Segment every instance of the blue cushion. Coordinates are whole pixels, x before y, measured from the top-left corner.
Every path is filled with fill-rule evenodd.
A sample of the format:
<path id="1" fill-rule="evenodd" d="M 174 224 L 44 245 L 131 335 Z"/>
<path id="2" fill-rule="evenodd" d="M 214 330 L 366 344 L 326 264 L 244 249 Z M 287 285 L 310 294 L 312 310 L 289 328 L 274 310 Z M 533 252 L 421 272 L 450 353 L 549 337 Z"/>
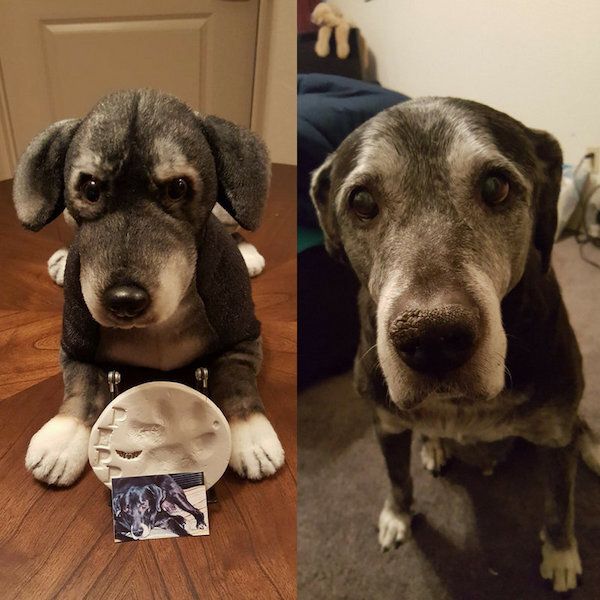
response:
<path id="1" fill-rule="evenodd" d="M 320 74 L 303 74 L 298 76 L 298 209 L 298 224 L 307 227 L 314 227 L 318 225 L 309 195 L 310 174 L 323 162 L 328 154 L 334 151 L 345 138 L 357 127 L 376 114 L 385 109 L 408 99 L 405 95 L 383 88 L 378 85 L 340 76 Z"/>

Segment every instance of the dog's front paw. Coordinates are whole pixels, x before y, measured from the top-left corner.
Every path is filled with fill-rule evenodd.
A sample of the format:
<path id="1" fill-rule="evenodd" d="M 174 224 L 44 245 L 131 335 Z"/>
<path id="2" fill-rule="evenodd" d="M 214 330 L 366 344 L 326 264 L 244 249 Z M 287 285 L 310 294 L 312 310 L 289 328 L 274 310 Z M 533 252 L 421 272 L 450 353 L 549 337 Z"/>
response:
<path id="1" fill-rule="evenodd" d="M 274 474 L 284 464 L 284 451 L 276 433 L 268 419 L 262 414 L 256 413 L 245 419 L 236 419 L 230 424 L 232 440 L 232 452 L 230 462 L 231 468 L 241 476 L 250 479 L 257 480 Z"/>
<path id="2" fill-rule="evenodd" d="M 245 241 L 241 241 L 238 245 L 238 248 L 246 264 L 250 277 L 254 277 L 260 274 L 264 270 L 266 262 L 263 256 L 258 251 L 255 246 Z"/>
<path id="3" fill-rule="evenodd" d="M 62 248 L 53 253 L 47 262 L 48 272 L 51 278 L 57 285 L 62 286 L 64 285 L 64 277 L 66 264 L 68 253 L 68 248 Z"/>
<path id="4" fill-rule="evenodd" d="M 447 462 L 448 456 L 443 444 L 439 438 L 427 438 L 423 440 L 420 453 L 421 461 L 425 469 L 431 472 L 434 476 L 438 476 Z"/>
<path id="5" fill-rule="evenodd" d="M 87 462 L 90 429 L 80 420 L 70 416 L 62 415 L 57 415 L 45 424 L 31 439 L 25 460 L 25 466 L 33 475 L 37 479 L 48 484 L 67 486 L 73 483 L 81 474 Z"/>
<path id="6" fill-rule="evenodd" d="M 389 551 L 392 547 L 397 547 L 409 538 L 411 534 L 410 523 L 411 525 L 411 514 L 400 512 L 395 509 L 391 500 L 387 499 L 381 512 L 379 517 L 378 530 L 378 537 L 379 543 L 383 552 Z"/>
<path id="7" fill-rule="evenodd" d="M 560 550 L 555 548 L 549 541 L 545 540 L 542 545 L 542 561 L 540 567 L 540 571 L 542 578 L 552 581 L 554 591 L 559 592 L 565 592 L 577 588 L 577 576 L 582 574 L 582 569 L 581 562 L 576 543 L 565 549 Z"/>

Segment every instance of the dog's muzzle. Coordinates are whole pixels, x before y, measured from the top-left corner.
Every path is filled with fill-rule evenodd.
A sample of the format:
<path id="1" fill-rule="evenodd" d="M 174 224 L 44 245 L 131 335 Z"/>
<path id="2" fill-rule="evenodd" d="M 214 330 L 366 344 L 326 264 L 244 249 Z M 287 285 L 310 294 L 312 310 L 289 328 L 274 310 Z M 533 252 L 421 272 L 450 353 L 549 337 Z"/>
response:
<path id="1" fill-rule="evenodd" d="M 121 319 L 132 319 L 141 316 L 146 310 L 150 303 L 150 297 L 147 291 L 141 286 L 134 284 L 129 284 L 125 285 L 115 285 L 107 289 L 102 296 L 102 302 L 105 308 L 115 316 Z"/>
<path id="2" fill-rule="evenodd" d="M 479 315 L 475 308 L 466 304 L 451 303 L 427 309 L 413 308 L 406 310 L 391 322 L 389 332 L 391 340 L 398 355 L 407 366 L 416 371 L 434 375 L 444 375 L 466 363 L 474 352 L 478 334 Z"/>

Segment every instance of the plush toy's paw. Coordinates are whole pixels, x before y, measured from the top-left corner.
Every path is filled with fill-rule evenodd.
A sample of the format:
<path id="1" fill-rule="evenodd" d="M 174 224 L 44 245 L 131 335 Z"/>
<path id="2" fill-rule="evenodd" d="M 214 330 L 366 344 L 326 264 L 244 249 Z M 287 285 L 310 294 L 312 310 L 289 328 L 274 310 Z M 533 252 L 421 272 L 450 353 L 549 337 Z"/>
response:
<path id="1" fill-rule="evenodd" d="M 284 464 L 284 451 L 276 433 L 268 419 L 262 414 L 256 413 L 245 419 L 236 419 L 230 424 L 232 440 L 232 452 L 229 464 L 233 470 L 241 476 L 253 480 L 257 480 L 274 474 Z"/>
<path id="2" fill-rule="evenodd" d="M 68 248 L 62 248 L 53 253 L 47 262 L 48 272 L 51 278 L 57 285 L 62 286 L 64 285 L 64 276 L 68 252 Z"/>
<path id="3" fill-rule="evenodd" d="M 336 53 L 338 58 L 341 59 L 347 59 L 350 53 L 350 47 L 347 45 L 342 45 L 337 47 L 337 49 Z"/>
<path id="4" fill-rule="evenodd" d="M 543 579 L 552 580 L 554 592 L 566 592 L 576 588 L 578 584 L 577 580 L 577 576 L 582 574 L 582 569 L 581 562 L 576 543 L 566 549 L 561 550 L 554 548 L 549 541 L 544 540 L 542 546 L 542 561 L 540 567 L 540 573 Z"/>
<path id="5" fill-rule="evenodd" d="M 428 438 L 423 440 L 420 453 L 421 461 L 425 469 L 431 472 L 435 476 L 439 475 L 449 458 L 444 448 L 442 441 L 438 438 Z"/>
<path id="6" fill-rule="evenodd" d="M 57 415 L 45 424 L 31 439 L 25 460 L 25 466 L 33 475 L 37 479 L 48 484 L 63 486 L 67 486 L 73 483 L 81 474 L 87 462 L 90 429 L 81 421 L 73 417 L 64 415 Z"/>
<path id="7" fill-rule="evenodd" d="M 241 241 L 238 245 L 238 248 L 246 264 L 250 277 L 254 277 L 262 273 L 265 267 L 265 259 L 257 250 L 255 246 L 245 241 Z"/>
<path id="8" fill-rule="evenodd" d="M 329 41 L 327 41 L 327 44 L 319 43 L 318 41 L 315 47 L 315 52 L 318 56 L 322 58 L 326 57 L 330 54 L 330 50 Z"/>
<path id="9" fill-rule="evenodd" d="M 350 44 L 346 41 L 340 41 L 338 40 L 336 44 L 336 54 L 339 59 L 347 59 L 350 54 Z"/>
<path id="10" fill-rule="evenodd" d="M 379 543 L 383 552 L 389 551 L 392 547 L 397 547 L 405 541 L 410 538 L 411 532 L 410 526 L 411 522 L 411 515 L 399 512 L 395 509 L 391 501 L 387 499 L 381 512 L 379 517 L 378 530 L 378 537 Z"/>

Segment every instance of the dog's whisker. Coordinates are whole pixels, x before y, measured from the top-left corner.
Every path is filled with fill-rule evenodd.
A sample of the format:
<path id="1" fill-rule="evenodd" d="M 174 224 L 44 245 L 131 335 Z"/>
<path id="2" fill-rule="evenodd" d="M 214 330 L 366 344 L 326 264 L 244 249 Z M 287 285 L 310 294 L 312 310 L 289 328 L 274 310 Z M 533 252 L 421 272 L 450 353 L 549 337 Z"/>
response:
<path id="1" fill-rule="evenodd" d="M 360 360 L 362 360 L 373 350 L 377 347 L 377 343 L 374 344 L 364 352 L 360 358 Z"/>

